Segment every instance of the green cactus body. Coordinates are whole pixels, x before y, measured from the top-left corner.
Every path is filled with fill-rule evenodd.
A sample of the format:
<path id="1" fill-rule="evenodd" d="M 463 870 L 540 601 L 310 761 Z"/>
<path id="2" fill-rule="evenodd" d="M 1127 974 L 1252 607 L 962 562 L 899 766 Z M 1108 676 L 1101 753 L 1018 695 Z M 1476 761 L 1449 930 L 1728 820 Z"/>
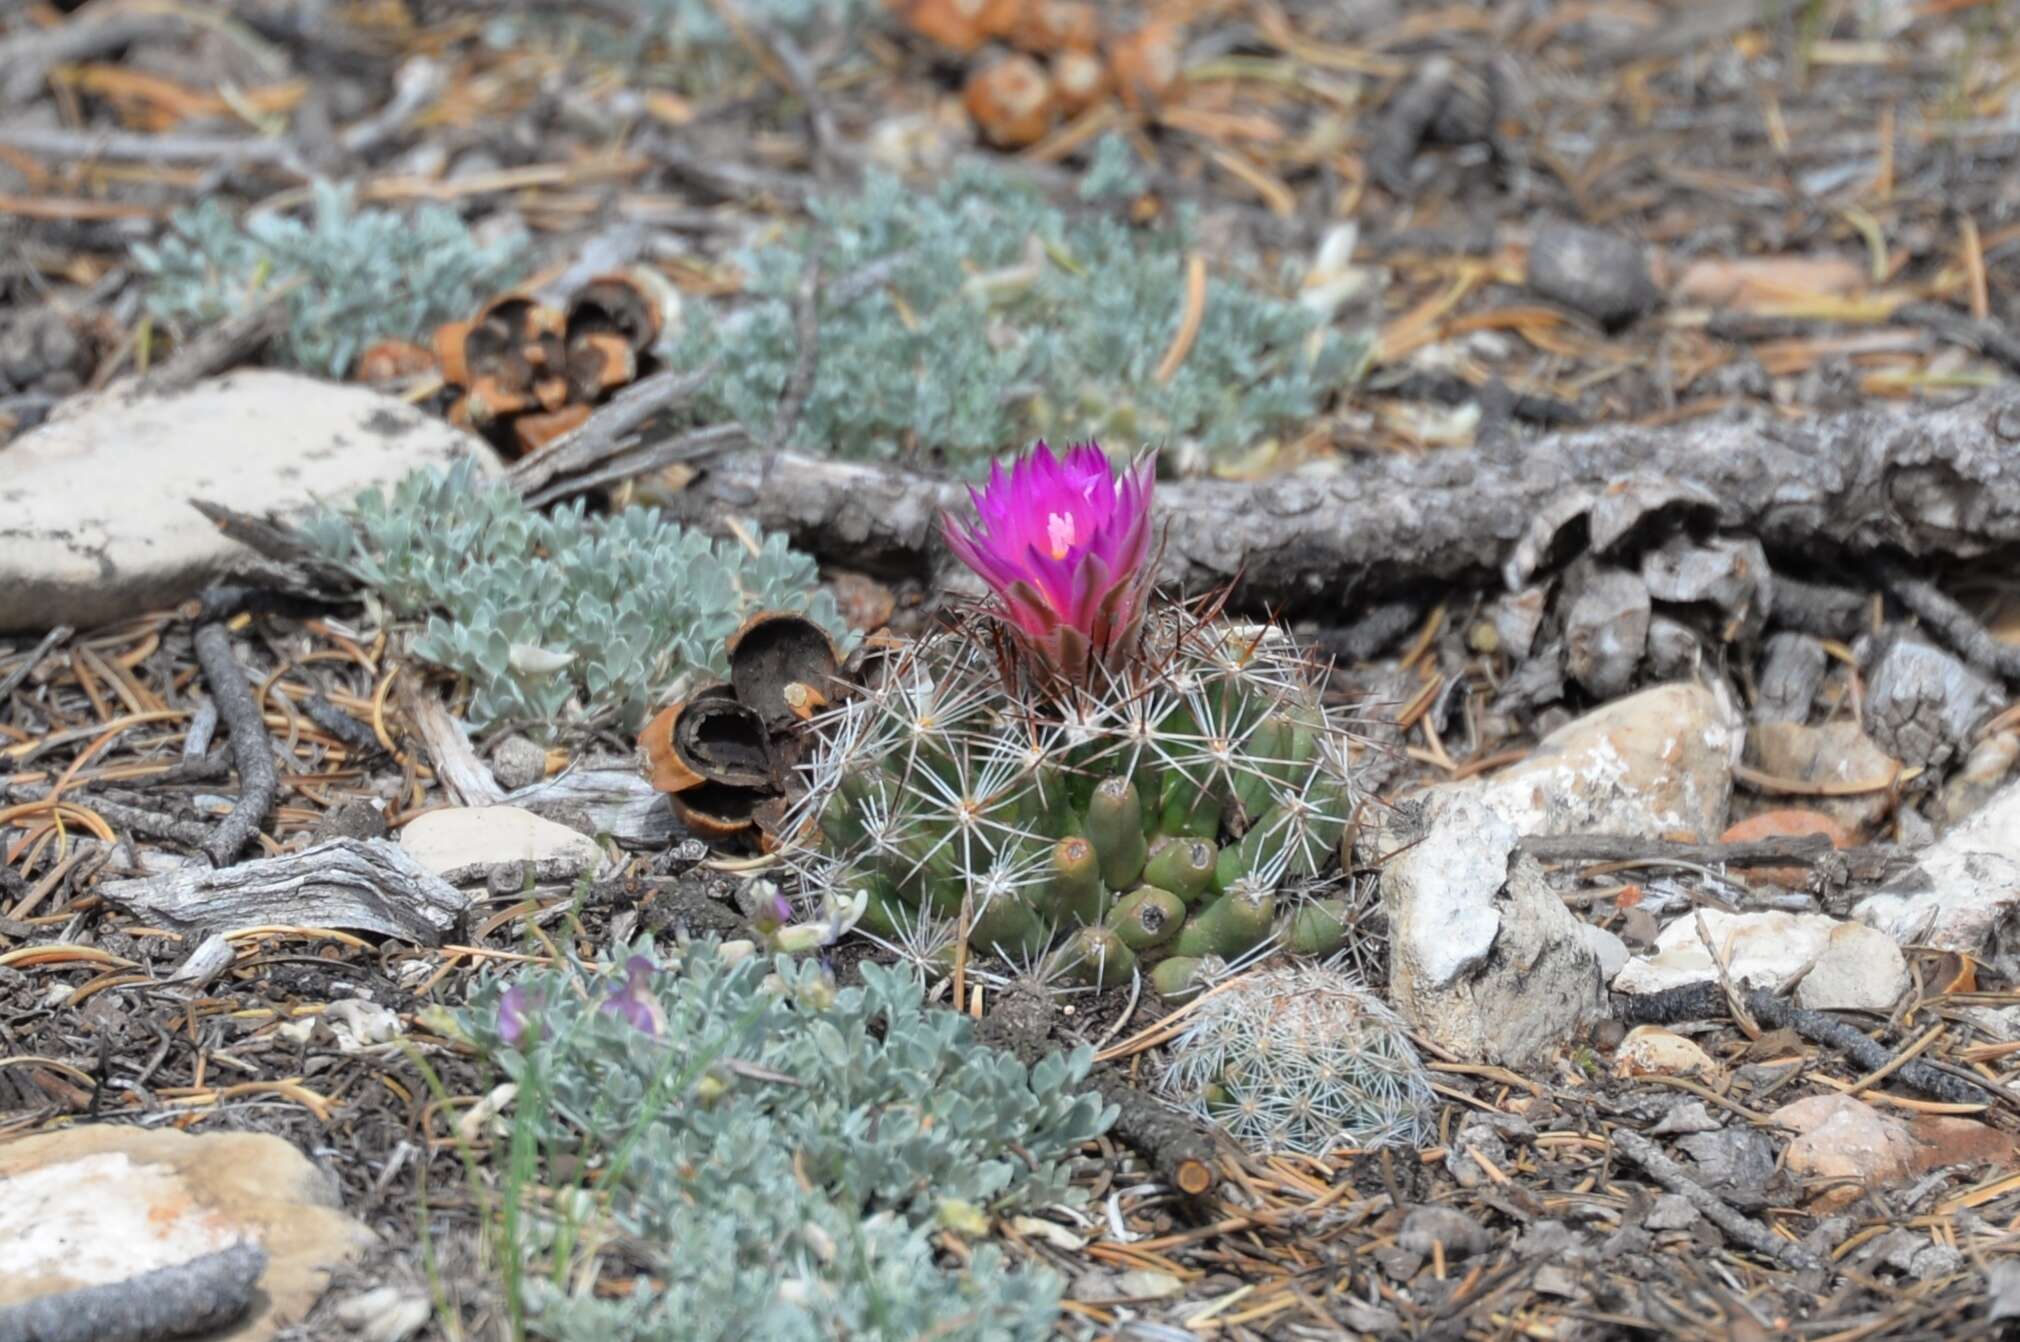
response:
<path id="1" fill-rule="evenodd" d="M 1173 892 L 1190 908 L 1210 886 L 1216 869 L 1217 849 L 1212 840 L 1162 833 L 1151 846 L 1144 872 L 1144 880 L 1147 884 Z"/>
<path id="2" fill-rule="evenodd" d="M 1177 935 L 1186 918 L 1185 904 L 1176 894 L 1145 884 L 1121 899 L 1108 914 L 1104 925 L 1114 932 L 1133 950 L 1140 952 L 1160 946 Z"/>
<path id="3" fill-rule="evenodd" d="M 1293 912 L 1287 920 L 1283 932 L 1284 948 L 1297 955 L 1322 957 L 1331 955 L 1343 945 L 1349 930 L 1349 905 L 1343 896 L 1311 901 Z"/>
<path id="4" fill-rule="evenodd" d="M 1234 959 L 1253 949 L 1272 933 L 1278 901 L 1274 892 L 1252 885 L 1239 885 L 1198 912 L 1187 921 L 1174 946 L 1175 953 L 1184 956 L 1218 955 L 1225 959 Z"/>
<path id="5" fill-rule="evenodd" d="M 1113 890 L 1126 888 L 1140 878 L 1147 853 L 1139 792 L 1132 778 L 1112 777 L 1102 781 L 1091 794 L 1086 813 L 1087 832 L 1100 858 L 1102 879 Z"/>
<path id="6" fill-rule="evenodd" d="M 1103 990 L 1127 984 L 1136 967 L 1136 955 L 1120 936 L 1105 927 L 1089 926 L 1074 932 L 1057 950 L 1053 970 L 1058 978 Z"/>
<path id="7" fill-rule="evenodd" d="M 804 768 L 809 787 L 782 832 L 810 836 L 788 854 L 809 895 L 832 887 L 839 872 L 877 877 L 862 927 L 881 938 L 909 912 L 939 920 L 959 918 L 965 901 L 974 950 L 1105 986 L 1142 964 L 1159 991 L 1196 992 L 1197 966 L 1161 970 L 1160 960 L 1234 959 L 1274 937 L 1298 948 L 1336 946 L 1348 926 L 1342 909 L 1323 904 L 1339 871 L 1339 839 L 1358 801 L 1345 726 L 1320 703 L 1318 674 L 1280 629 L 1202 623 L 1169 609 L 1153 612 L 1145 628 L 1143 656 L 1062 702 L 1005 681 L 1002 667 L 982 641 L 949 634 L 888 654 L 861 688 L 814 723 Z"/>

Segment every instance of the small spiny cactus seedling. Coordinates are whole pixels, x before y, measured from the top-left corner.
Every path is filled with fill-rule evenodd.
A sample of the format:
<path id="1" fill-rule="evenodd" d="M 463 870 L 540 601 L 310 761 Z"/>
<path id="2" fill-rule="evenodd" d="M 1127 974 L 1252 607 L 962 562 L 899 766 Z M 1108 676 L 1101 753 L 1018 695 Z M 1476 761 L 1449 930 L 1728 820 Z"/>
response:
<path id="1" fill-rule="evenodd" d="M 1349 935 L 1349 904 L 1327 881 L 1358 803 L 1346 727 L 1321 701 L 1319 672 L 1275 626 L 1246 626 L 1150 602 L 1148 463 L 1115 477 L 1102 450 L 1089 443 L 1056 461 L 1044 446 L 977 495 L 979 526 L 949 529 L 950 544 L 998 594 L 998 614 L 890 654 L 859 693 L 820 719 L 805 768 L 810 785 L 786 827 L 807 890 L 866 894 L 860 927 L 896 944 L 917 946 L 925 928 L 964 927 L 975 951 L 1039 968 L 1043 977 L 1112 987 L 1142 965 L 1169 997 L 1188 995 L 1207 956 L 1231 961 L 1271 940 L 1304 955 L 1332 954 Z"/>
<path id="2" fill-rule="evenodd" d="M 1428 1077 L 1398 1018 L 1352 976 L 1331 965 L 1278 965 L 1248 973 L 1199 1003 L 1171 1047 L 1158 1087 L 1172 1100 L 1223 1129 L 1251 1150 L 1325 1156 L 1330 1150 L 1416 1144 L 1432 1100 Z"/>

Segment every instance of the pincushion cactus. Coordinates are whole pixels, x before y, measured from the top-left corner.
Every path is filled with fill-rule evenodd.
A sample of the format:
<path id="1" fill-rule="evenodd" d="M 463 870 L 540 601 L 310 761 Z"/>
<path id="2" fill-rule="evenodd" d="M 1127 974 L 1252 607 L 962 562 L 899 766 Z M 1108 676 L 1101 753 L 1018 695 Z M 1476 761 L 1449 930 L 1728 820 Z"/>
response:
<path id="1" fill-rule="evenodd" d="M 860 692 L 820 718 L 804 765 L 808 786 L 786 828 L 807 889 L 866 893 L 860 927 L 892 939 L 914 937 L 921 920 L 955 920 L 976 950 L 1101 987 L 1127 980 L 1136 967 L 1155 965 L 1158 990 L 1184 996 L 1203 957 L 1236 958 L 1272 938 L 1304 954 L 1331 954 L 1348 934 L 1345 900 L 1326 894 L 1357 799 L 1347 728 L 1321 701 L 1319 672 L 1276 626 L 1242 625 L 1171 606 L 1147 606 L 1148 466 L 1115 476 L 1098 447 L 1075 448 L 1063 465 L 1042 451 L 978 495 L 981 528 L 948 527 L 957 551 L 980 571 L 1001 603 L 961 629 L 891 651 Z"/>
<path id="2" fill-rule="evenodd" d="M 1433 1101 L 1428 1076 L 1399 1019 L 1357 980 L 1332 965 L 1275 966 L 1246 974 L 1197 1005 L 1171 1049 L 1157 1084 L 1166 1096 L 1254 1150 L 1323 1156 L 1339 1147 L 1367 1148 L 1416 1144 Z"/>

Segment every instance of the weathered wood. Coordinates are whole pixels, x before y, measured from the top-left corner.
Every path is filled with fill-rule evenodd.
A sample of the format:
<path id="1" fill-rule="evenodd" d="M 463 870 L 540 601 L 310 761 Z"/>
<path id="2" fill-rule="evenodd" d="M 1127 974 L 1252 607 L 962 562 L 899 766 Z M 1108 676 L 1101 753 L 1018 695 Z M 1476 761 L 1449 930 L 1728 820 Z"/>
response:
<path id="1" fill-rule="evenodd" d="M 1709 511 L 1725 527 L 1754 534 L 1772 549 L 1810 553 L 1895 545 L 1910 553 L 1969 557 L 2020 540 L 2020 387 L 2003 387 L 1949 407 L 1865 408 L 1793 423 L 1749 412 L 1661 427 L 1597 426 L 1481 449 L 1358 458 L 1329 473 L 1304 473 L 1256 482 L 1185 481 L 1159 484 L 1157 507 L 1168 532 L 1164 578 L 1196 593 L 1239 578 L 1238 600 L 1290 610 L 1322 609 L 1412 580 L 1495 576 L 1522 550 L 1547 554 L 1550 526 L 1571 528 L 1623 482 L 1638 481 L 1674 494 L 1673 507 Z M 944 559 L 937 513 L 966 504 L 963 485 L 900 468 L 741 449 L 710 458 L 669 506 L 681 520 L 707 523 L 728 511 L 786 533 L 801 547 L 859 568 L 915 573 Z"/>
<path id="2" fill-rule="evenodd" d="M 263 925 L 286 924 L 373 932 L 433 947 L 458 924 L 468 905 L 467 897 L 415 861 L 391 841 L 338 838 L 296 852 L 213 870 L 195 864 L 163 875 L 102 883 L 95 891 L 109 903 L 133 915 L 179 930 L 222 932 Z"/>
<path id="3" fill-rule="evenodd" d="M 403 673 L 396 682 L 395 695 L 402 714 L 420 737 L 437 780 L 457 803 L 464 806 L 486 806 L 500 802 L 505 794 L 487 765 L 477 756 L 464 727 L 438 698 L 422 690 L 416 676 Z"/>
<path id="4" fill-rule="evenodd" d="M 618 768 L 574 768 L 505 795 L 502 803 L 526 808 L 542 814 L 577 811 L 587 816 L 598 832 L 608 834 L 625 848 L 662 849 L 686 837 L 686 832 L 671 809 L 667 795 L 654 789 L 639 770 Z"/>

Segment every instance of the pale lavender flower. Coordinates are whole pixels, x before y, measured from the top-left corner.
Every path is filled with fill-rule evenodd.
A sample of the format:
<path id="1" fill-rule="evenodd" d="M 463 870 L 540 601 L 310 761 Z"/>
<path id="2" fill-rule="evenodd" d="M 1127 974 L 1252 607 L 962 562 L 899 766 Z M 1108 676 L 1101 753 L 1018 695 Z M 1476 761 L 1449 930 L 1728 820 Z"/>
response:
<path id="1" fill-rule="evenodd" d="M 663 1032 L 665 1024 L 663 1011 L 652 989 L 651 980 L 657 968 L 653 961 L 642 955 L 634 955 L 627 961 L 625 982 L 615 989 L 600 1008 L 603 1012 L 621 1016 L 646 1034 L 656 1037 Z"/>
<path id="2" fill-rule="evenodd" d="M 519 1048 L 523 1039 L 529 1047 L 539 1037 L 540 1016 L 546 1005 L 543 995 L 522 985 L 515 985 L 504 992 L 499 1000 L 497 1012 L 497 1029 L 504 1042 L 510 1047 Z"/>

